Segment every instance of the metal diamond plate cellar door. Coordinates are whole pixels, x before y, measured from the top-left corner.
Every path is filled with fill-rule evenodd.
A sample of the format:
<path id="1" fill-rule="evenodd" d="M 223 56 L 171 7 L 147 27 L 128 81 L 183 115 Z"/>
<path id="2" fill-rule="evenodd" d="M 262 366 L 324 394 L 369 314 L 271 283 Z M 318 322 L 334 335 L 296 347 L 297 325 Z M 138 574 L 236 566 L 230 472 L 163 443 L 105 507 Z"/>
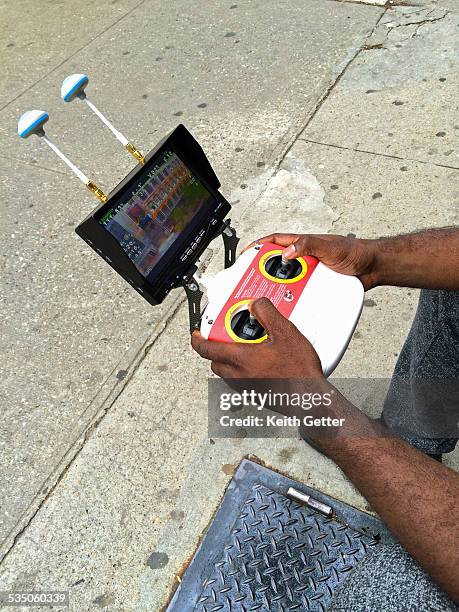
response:
<path id="1" fill-rule="evenodd" d="M 356 509 L 245 459 L 235 473 L 216 515 L 184 576 L 167 609 L 168 612 L 266 612 L 283 612 L 299 610 L 322 611 L 328 609 L 336 592 L 344 583 L 357 565 L 366 562 L 380 543 L 393 541 L 384 525 L 376 519 Z M 333 511 L 331 516 L 288 498 L 287 491 L 292 487 L 305 497 L 329 506 Z"/>

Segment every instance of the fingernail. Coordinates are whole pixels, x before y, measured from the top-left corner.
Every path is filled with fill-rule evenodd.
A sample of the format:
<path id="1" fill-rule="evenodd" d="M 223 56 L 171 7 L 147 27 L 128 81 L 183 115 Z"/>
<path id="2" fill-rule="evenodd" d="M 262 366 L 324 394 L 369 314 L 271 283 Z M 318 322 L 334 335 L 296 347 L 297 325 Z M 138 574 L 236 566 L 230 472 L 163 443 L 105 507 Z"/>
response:
<path id="1" fill-rule="evenodd" d="M 292 244 L 285 249 L 283 250 L 282 255 L 283 257 L 288 258 L 294 257 L 296 254 L 296 249 L 294 245 Z"/>

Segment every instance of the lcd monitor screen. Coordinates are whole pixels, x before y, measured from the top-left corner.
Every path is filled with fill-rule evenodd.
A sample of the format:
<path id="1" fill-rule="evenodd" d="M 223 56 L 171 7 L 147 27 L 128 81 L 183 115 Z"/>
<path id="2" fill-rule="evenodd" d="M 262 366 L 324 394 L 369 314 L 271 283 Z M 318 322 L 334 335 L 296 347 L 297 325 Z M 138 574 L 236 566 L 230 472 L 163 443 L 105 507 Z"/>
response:
<path id="1" fill-rule="evenodd" d="M 167 149 L 161 152 L 153 164 L 149 164 L 144 174 L 117 202 L 115 206 L 107 211 L 98 220 L 117 241 L 143 276 L 147 277 L 164 255 L 192 223 L 198 212 L 216 199 L 190 170 L 173 150 Z"/>

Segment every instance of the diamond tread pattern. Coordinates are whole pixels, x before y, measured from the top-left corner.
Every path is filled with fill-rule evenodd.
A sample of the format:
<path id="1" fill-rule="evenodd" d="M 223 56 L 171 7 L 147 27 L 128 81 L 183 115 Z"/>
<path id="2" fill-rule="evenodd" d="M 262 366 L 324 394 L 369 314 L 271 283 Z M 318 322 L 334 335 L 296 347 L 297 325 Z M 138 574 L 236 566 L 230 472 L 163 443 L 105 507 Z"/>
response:
<path id="1" fill-rule="evenodd" d="M 373 553 L 372 549 L 379 544 L 376 539 L 293 501 L 260 484 L 254 484 L 251 497 L 241 506 L 241 512 L 226 541 L 222 553 L 205 581 L 197 604 L 193 609 L 199 612 L 258 612 L 325 611 L 330 604 L 334 594 L 357 564 Z"/>

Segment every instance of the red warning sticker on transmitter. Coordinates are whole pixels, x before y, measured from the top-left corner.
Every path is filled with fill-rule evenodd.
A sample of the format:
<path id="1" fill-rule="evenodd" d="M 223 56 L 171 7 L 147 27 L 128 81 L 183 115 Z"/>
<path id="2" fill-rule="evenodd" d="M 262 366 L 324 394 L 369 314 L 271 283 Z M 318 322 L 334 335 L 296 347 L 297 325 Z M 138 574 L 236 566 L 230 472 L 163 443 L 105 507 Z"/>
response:
<path id="1" fill-rule="evenodd" d="M 232 292 L 211 328 L 209 339 L 214 341 L 256 343 L 264 340 L 266 336 L 256 340 L 243 340 L 234 334 L 231 325 L 231 320 L 240 309 L 247 308 L 248 303 L 261 297 L 267 297 L 284 317 L 288 319 L 318 263 L 316 258 L 308 256 L 298 258 L 297 260 L 301 267 L 295 277 L 290 279 L 280 279 L 270 275 L 266 269 L 266 264 L 271 258 L 281 255 L 283 249 L 273 243 L 265 243 L 260 249 L 248 267 L 245 273 Z"/>

